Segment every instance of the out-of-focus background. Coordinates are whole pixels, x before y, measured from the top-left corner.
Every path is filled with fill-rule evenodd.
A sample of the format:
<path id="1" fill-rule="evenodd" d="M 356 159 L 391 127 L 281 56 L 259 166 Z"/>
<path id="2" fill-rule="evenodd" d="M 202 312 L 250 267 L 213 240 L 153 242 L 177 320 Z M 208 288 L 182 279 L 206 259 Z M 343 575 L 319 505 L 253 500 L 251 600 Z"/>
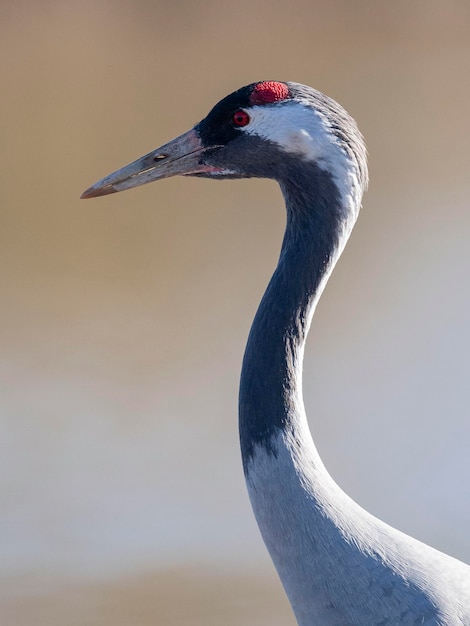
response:
<path id="1" fill-rule="evenodd" d="M 238 450 L 237 385 L 244 344 L 255 309 L 276 261 L 284 224 L 283 200 L 274 182 L 255 180 L 218 183 L 195 179 L 173 179 L 97 200 L 79 201 L 79 194 L 93 182 L 191 127 L 223 96 L 248 82 L 271 78 L 309 83 L 339 100 L 358 121 L 369 146 L 371 183 L 358 225 L 319 307 L 307 350 L 304 382 L 307 410 L 320 453 L 336 481 L 364 507 L 395 526 L 463 560 L 470 561 L 470 413 L 469 409 L 470 227 L 470 5 L 466 0 L 378 1 L 374 0 L 226 1 L 3 1 L 0 8 L 0 178 L 1 244 L 0 621 L 10 626 L 93 625 L 294 625 L 294 621 L 258 533 L 246 495 Z"/>

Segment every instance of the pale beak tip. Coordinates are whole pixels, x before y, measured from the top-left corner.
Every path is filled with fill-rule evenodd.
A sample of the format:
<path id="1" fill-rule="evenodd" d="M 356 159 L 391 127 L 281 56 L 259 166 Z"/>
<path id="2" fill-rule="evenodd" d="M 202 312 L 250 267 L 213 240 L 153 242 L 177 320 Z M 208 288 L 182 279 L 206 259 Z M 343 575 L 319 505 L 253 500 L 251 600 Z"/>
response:
<path id="1" fill-rule="evenodd" d="M 93 185 L 86 190 L 81 194 L 80 199 L 87 199 L 107 195 L 118 192 L 112 185 L 99 186 Z"/>

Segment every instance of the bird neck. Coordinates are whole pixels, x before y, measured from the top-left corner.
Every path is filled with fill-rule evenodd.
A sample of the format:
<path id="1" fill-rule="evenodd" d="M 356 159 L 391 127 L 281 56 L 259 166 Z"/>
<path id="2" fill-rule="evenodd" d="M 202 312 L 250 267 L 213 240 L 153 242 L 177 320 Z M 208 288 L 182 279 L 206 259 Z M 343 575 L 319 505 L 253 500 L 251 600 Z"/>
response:
<path id="1" fill-rule="evenodd" d="M 408 615 L 414 624 L 429 616 L 433 623 L 470 624 L 465 611 L 469 603 L 468 568 L 395 530 L 363 510 L 337 486 L 324 467 L 313 443 L 303 407 L 301 374 L 304 346 L 314 308 L 349 235 L 359 207 L 359 202 L 340 202 L 341 194 L 310 194 L 307 188 L 281 185 L 286 199 L 288 219 L 279 262 L 255 316 L 245 352 L 240 389 L 240 435 L 243 461 L 249 496 L 262 536 L 276 568 L 300 626 L 362 624 L 404 623 Z"/>
<path id="2" fill-rule="evenodd" d="M 240 384 L 239 415 L 240 440 L 245 475 L 257 445 L 262 446 L 270 453 L 274 453 L 272 442 L 280 430 L 300 428 L 305 421 L 302 396 L 302 366 L 305 341 L 315 307 L 330 274 L 345 244 L 357 216 L 360 201 L 353 201 L 354 194 L 347 195 L 346 202 L 331 178 L 324 172 L 313 170 L 305 180 L 317 182 L 321 179 L 321 185 L 280 183 L 286 201 L 287 223 L 278 264 L 260 304 L 251 328 L 244 357 Z"/>

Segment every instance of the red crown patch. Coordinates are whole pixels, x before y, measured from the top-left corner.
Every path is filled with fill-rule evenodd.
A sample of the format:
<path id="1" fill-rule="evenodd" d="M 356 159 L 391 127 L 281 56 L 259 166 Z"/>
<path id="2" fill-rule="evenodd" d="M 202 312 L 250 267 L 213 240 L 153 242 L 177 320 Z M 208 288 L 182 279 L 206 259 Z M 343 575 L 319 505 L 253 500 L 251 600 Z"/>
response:
<path id="1" fill-rule="evenodd" d="M 290 97 L 289 89 L 285 83 L 270 81 L 257 83 L 254 87 L 250 97 L 250 104 L 255 105 L 261 105 L 284 100 Z"/>

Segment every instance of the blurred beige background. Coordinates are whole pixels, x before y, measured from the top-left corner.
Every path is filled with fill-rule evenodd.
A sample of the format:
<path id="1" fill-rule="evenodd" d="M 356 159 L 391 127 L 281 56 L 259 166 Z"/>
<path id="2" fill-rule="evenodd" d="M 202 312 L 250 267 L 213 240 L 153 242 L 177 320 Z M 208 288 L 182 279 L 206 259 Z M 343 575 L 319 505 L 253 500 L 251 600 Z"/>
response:
<path id="1" fill-rule="evenodd" d="M 470 225 L 470 5 L 467 0 L 377 1 L 322 0 L 238 2 L 118 0 L 24 2 L 3 0 L 0 6 L 0 202 L 1 218 L 0 621 L 10 626 L 93 625 L 286 625 L 294 622 L 255 525 L 245 491 L 238 448 L 237 389 L 241 358 L 252 317 L 277 258 L 284 222 L 283 201 L 275 184 L 267 181 L 214 182 L 194 179 L 173 179 L 93 201 L 79 201 L 79 194 L 94 181 L 191 127 L 224 95 L 254 80 L 274 78 L 309 83 L 339 100 L 357 119 L 369 145 L 371 184 L 357 228 L 318 309 L 306 356 L 305 387 L 307 410 L 314 407 L 321 420 L 311 425 L 324 461 L 339 484 L 367 509 L 397 527 L 464 560 L 470 561 L 470 413 L 469 409 Z"/>

